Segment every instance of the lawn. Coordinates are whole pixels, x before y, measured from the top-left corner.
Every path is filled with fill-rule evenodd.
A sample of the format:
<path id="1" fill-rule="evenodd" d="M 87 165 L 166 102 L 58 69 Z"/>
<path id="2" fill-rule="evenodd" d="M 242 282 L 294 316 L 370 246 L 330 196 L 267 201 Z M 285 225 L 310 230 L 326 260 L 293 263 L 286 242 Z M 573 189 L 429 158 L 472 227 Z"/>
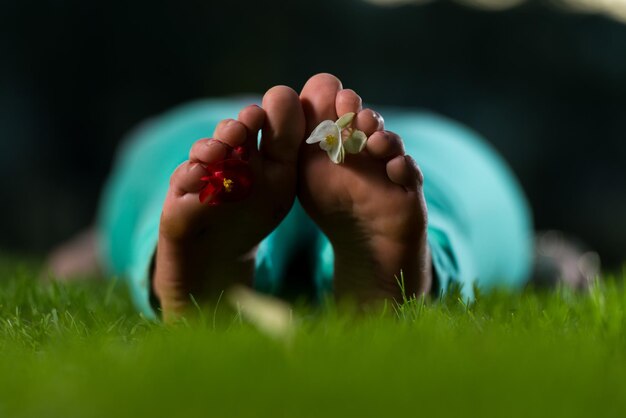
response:
<path id="1" fill-rule="evenodd" d="M 295 331 L 290 339 L 275 339 L 263 333 L 227 308 L 210 309 L 199 318 L 168 327 L 145 320 L 134 311 L 122 284 L 112 281 L 66 285 L 44 285 L 37 283 L 36 263 L 0 258 L 0 417 L 198 417 L 283 416 L 294 417 L 428 416 L 524 417 L 535 416 L 626 417 L 626 291 L 619 278 L 607 278 L 585 295 L 559 290 L 552 292 L 527 291 L 520 294 L 495 293 L 480 296 L 469 306 L 453 294 L 441 300 L 415 300 L 389 308 L 386 314 L 358 316 L 336 306 L 317 311 L 298 307 L 294 312 Z"/>

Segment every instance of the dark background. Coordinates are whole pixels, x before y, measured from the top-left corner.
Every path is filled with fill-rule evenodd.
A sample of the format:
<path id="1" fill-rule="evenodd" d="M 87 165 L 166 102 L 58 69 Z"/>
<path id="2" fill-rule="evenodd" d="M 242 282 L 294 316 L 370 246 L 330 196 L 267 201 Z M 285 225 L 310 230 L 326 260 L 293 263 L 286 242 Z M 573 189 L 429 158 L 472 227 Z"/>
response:
<path id="1" fill-rule="evenodd" d="M 459 120 L 484 135 L 508 159 L 532 202 L 537 227 L 568 230 L 599 250 L 604 260 L 615 266 L 626 258 L 626 24 L 599 15 L 567 13 L 545 1 L 529 1 L 520 7 L 500 12 L 487 12 L 448 1 L 383 8 L 359 0 L 269 1 L 83 1 L 0 1 L 0 246 L 4 251 L 40 253 L 93 221 L 99 190 L 109 170 L 116 146 L 127 131 L 141 119 L 193 98 L 261 92 L 278 83 L 299 89 L 314 72 L 332 71 L 370 103 L 412 106 L 429 109 Z"/>

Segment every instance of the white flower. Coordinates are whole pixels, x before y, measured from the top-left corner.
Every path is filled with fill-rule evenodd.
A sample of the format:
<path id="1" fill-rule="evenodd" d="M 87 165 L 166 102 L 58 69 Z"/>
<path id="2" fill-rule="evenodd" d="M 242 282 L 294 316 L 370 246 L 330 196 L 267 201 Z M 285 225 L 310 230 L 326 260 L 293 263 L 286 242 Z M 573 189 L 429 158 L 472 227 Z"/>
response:
<path id="1" fill-rule="evenodd" d="M 310 136 L 305 142 L 309 144 L 319 143 L 320 148 L 327 152 L 330 159 L 337 164 L 343 162 L 343 155 L 342 151 L 343 147 L 341 135 L 341 130 L 337 124 L 330 120 L 325 120 L 318 125 L 313 131 Z"/>
<path id="2" fill-rule="evenodd" d="M 342 116 L 335 123 L 331 120 L 326 120 L 320 123 L 313 131 L 305 143 L 312 144 L 319 143 L 320 148 L 327 152 L 329 157 L 334 163 L 339 164 L 343 162 L 345 157 L 345 152 L 354 153 L 359 153 L 365 146 L 367 138 L 363 132 L 355 129 L 349 128 L 355 115 L 351 112 Z M 342 137 L 343 131 L 347 131 L 348 139 L 344 142 Z"/>

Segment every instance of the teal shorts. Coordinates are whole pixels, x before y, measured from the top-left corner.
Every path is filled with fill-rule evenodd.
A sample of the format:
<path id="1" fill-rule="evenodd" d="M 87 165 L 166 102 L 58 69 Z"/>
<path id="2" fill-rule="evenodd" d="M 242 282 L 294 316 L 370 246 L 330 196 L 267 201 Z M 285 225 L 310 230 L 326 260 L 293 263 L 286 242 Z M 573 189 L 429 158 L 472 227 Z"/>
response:
<path id="1" fill-rule="evenodd" d="M 424 175 L 424 190 L 428 211 L 428 237 L 438 292 L 445 292 L 453 282 L 459 284 L 465 297 L 472 298 L 474 285 L 487 290 L 495 287 L 518 288 L 526 282 L 530 272 L 532 253 L 532 226 L 529 208 L 520 186 L 501 157 L 478 135 L 460 124 L 433 114 L 398 108 L 377 108 L 385 118 L 386 128 L 399 134 L 404 140 L 406 152 L 416 160 Z M 151 319 L 157 316 L 150 301 L 150 267 L 157 243 L 160 214 L 171 174 L 178 165 L 187 159 L 190 147 L 198 139 L 210 136 L 218 122 L 225 118 L 235 118 L 242 107 L 257 100 L 217 99 L 185 104 L 145 122 L 131 132 L 123 143 L 101 199 L 98 223 L 101 255 L 112 276 L 123 278 L 127 281 L 138 309 Z M 311 273 L 319 292 L 332 289 L 334 259 L 332 245 L 297 203 L 281 224 L 260 244 L 256 261 L 255 288 L 268 293 L 275 293 L 284 279 L 295 248 L 307 248 L 313 261 Z"/>

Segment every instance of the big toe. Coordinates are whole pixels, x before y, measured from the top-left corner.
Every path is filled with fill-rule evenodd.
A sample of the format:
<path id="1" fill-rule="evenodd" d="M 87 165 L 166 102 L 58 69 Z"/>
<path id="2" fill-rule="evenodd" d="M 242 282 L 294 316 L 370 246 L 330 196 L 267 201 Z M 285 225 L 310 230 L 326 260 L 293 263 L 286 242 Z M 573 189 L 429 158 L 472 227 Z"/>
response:
<path id="1" fill-rule="evenodd" d="M 295 163 L 300 143 L 304 135 L 305 123 L 304 115 L 298 95 L 293 89 L 285 86 L 276 86 L 267 91 L 263 98 L 262 106 L 266 114 L 265 121 L 263 126 L 260 150 L 264 158 L 277 162 L 286 163 Z"/>
<path id="2" fill-rule="evenodd" d="M 307 123 L 307 132 L 311 132 L 322 120 L 334 120 L 337 118 L 336 109 L 336 101 L 338 92 L 342 90 L 342 84 L 338 78 L 330 74 L 322 73 L 311 77 L 306 83 L 302 90 L 300 97 Z"/>

